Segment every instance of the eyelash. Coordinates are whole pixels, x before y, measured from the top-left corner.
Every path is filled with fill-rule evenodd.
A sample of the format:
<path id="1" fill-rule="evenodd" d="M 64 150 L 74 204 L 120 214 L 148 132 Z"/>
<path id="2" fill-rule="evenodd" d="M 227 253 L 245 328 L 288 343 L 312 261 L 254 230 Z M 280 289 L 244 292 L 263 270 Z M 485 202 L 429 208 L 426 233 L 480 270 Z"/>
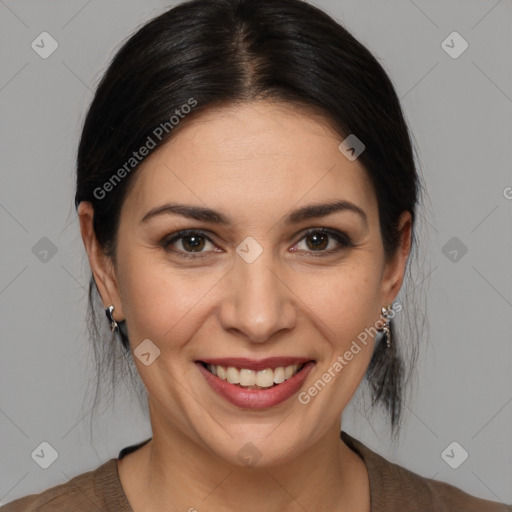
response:
<path id="1" fill-rule="evenodd" d="M 331 255 L 347 248 L 356 246 L 347 235 L 341 232 L 325 228 L 313 228 L 306 231 L 302 237 L 297 241 L 295 245 L 313 234 L 321 234 L 328 235 L 336 240 L 340 245 L 334 249 L 314 251 L 304 251 L 311 254 L 312 257 L 322 257 Z M 205 233 L 199 230 L 182 230 L 165 237 L 160 243 L 164 250 L 174 253 L 181 257 L 188 259 L 198 259 L 210 256 L 207 252 L 188 252 L 169 248 L 173 243 L 188 236 L 195 235 L 201 236 L 214 245 L 214 243 Z"/>

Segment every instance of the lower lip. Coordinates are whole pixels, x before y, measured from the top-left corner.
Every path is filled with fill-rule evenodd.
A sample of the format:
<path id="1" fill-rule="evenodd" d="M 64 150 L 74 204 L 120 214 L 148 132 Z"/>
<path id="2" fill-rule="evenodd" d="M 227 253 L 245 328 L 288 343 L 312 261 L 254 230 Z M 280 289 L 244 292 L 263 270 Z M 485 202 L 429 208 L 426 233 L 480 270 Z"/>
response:
<path id="1" fill-rule="evenodd" d="M 283 402 L 289 398 L 299 390 L 307 376 L 313 367 L 315 362 L 309 360 L 299 372 L 289 379 L 278 385 L 264 389 L 245 389 L 221 379 L 214 375 L 209 371 L 200 363 L 196 363 L 200 371 L 213 390 L 230 402 L 238 407 L 254 409 L 262 409 L 275 406 Z"/>

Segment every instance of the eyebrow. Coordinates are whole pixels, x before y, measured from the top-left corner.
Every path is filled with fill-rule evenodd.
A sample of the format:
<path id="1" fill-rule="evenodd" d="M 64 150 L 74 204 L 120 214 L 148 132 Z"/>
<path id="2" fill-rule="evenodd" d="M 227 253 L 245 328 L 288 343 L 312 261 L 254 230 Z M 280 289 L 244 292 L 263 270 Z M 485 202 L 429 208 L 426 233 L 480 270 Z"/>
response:
<path id="1" fill-rule="evenodd" d="M 175 203 L 168 203 L 152 209 L 144 215 L 140 222 L 142 224 L 157 216 L 173 214 L 196 220 L 227 226 L 233 225 L 231 219 L 221 212 L 205 207 Z M 368 224 L 366 212 L 361 208 L 353 203 L 345 200 L 340 200 L 332 202 L 319 204 L 314 204 L 299 208 L 293 211 L 284 218 L 284 225 L 296 224 L 306 220 L 323 217 L 337 212 L 348 211 L 353 212 L 360 216 L 366 225 Z"/>

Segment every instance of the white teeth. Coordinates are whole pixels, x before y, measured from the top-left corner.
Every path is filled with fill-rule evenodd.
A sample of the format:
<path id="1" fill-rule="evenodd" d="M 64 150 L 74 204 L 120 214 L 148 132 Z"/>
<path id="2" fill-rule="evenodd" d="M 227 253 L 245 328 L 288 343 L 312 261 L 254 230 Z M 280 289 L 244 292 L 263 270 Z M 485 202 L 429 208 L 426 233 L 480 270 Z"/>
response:
<path id="1" fill-rule="evenodd" d="M 256 384 L 256 375 L 255 371 L 247 369 L 241 369 L 239 374 L 240 376 L 240 385 L 243 386 L 252 386 Z"/>
<path id="2" fill-rule="evenodd" d="M 264 387 L 265 388 L 273 386 L 274 372 L 270 369 L 264 369 L 266 370 L 259 371 L 257 372 L 256 377 L 256 385 L 260 387 Z"/>
<path id="3" fill-rule="evenodd" d="M 274 383 L 278 384 L 284 382 L 285 380 L 285 372 L 283 367 L 279 367 L 274 370 L 274 377 L 273 379 Z"/>
<path id="4" fill-rule="evenodd" d="M 291 365 L 293 366 L 288 366 L 284 369 L 285 379 L 289 379 L 293 374 L 295 370 L 295 365 Z"/>
<path id="5" fill-rule="evenodd" d="M 233 367 L 225 367 L 218 365 L 207 364 L 207 368 L 211 373 L 232 384 L 238 384 L 245 387 L 256 387 L 267 388 L 271 387 L 275 384 L 279 384 L 290 378 L 298 372 L 302 365 L 290 365 L 286 367 L 280 367 L 273 369 L 269 368 L 258 371 L 247 369 L 240 369 Z"/>
<path id="6" fill-rule="evenodd" d="M 233 367 L 229 367 L 227 368 L 226 379 L 227 381 L 234 384 L 238 384 L 240 381 L 240 373 L 238 369 Z M 214 365 L 213 368 L 215 368 Z"/>
<path id="7" fill-rule="evenodd" d="M 225 380 L 226 380 L 226 370 L 225 368 L 221 366 L 217 366 L 217 375 L 220 379 Z"/>

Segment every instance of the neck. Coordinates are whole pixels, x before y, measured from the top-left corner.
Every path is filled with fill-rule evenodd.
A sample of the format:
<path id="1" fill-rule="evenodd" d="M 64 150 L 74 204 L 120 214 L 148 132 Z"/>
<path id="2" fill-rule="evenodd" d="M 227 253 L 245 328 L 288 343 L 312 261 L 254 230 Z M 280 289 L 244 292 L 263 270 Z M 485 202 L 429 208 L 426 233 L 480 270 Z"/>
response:
<path id="1" fill-rule="evenodd" d="M 165 512 L 210 510 L 219 511 L 243 510 L 247 512 L 273 511 L 296 512 L 307 510 L 346 512 L 370 512 L 368 475 L 363 460 L 340 439 L 340 424 L 333 425 L 325 435 L 291 461 L 267 467 L 244 467 L 231 464 L 176 430 L 159 430 L 159 423 L 153 423 L 153 439 L 142 447 L 120 460 L 118 465 L 121 482 L 134 512 L 145 510 L 156 510 Z"/>

